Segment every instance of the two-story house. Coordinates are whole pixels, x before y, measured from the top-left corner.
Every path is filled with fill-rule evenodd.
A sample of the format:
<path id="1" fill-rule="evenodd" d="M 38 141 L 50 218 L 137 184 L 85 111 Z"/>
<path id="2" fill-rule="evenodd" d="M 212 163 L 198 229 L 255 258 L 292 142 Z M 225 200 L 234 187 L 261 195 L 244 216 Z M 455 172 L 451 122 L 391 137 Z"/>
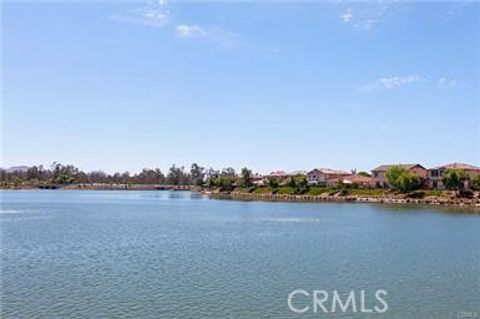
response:
<path id="1" fill-rule="evenodd" d="M 423 179 L 426 179 L 428 175 L 428 170 L 420 164 L 389 164 L 387 165 L 383 165 L 379 166 L 371 171 L 372 172 L 373 182 L 375 186 L 380 187 L 386 187 L 387 185 L 385 174 L 391 167 L 398 166 L 404 168 Z"/>
<path id="2" fill-rule="evenodd" d="M 347 176 L 352 175 L 351 172 L 346 171 L 327 168 L 317 168 L 307 173 L 307 180 L 309 185 L 326 185 L 328 181 L 332 179 L 336 179 Z"/>
<path id="3" fill-rule="evenodd" d="M 428 174 L 429 184 L 430 187 L 436 189 L 445 189 L 442 181 L 443 175 L 447 169 L 459 169 L 464 171 L 468 176 L 470 180 L 477 175 L 480 175 L 480 167 L 462 163 L 450 163 L 452 164 L 447 164 L 428 169 L 429 175 Z M 465 183 L 465 187 L 469 189 L 469 182 L 468 179 Z"/>

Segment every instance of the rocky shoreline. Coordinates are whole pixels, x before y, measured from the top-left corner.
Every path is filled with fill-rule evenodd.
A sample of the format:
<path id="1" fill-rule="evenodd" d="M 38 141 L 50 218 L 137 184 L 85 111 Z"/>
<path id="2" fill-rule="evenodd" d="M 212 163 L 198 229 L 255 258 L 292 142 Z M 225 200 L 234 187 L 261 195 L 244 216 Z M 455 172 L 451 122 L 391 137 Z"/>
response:
<path id="1" fill-rule="evenodd" d="M 309 195 L 266 194 L 239 193 L 231 192 L 232 193 L 220 192 L 214 193 L 206 192 L 210 197 L 218 199 L 227 199 L 253 201 L 266 201 L 289 202 L 323 202 L 354 203 L 369 203 L 392 204 L 415 204 L 422 205 L 445 206 L 468 207 L 478 208 L 480 211 L 480 198 L 476 197 L 472 198 L 458 198 L 431 196 L 423 198 L 405 198 L 405 196 L 389 196 L 369 197 L 353 195 L 341 196 L 324 194 L 315 196 Z"/>

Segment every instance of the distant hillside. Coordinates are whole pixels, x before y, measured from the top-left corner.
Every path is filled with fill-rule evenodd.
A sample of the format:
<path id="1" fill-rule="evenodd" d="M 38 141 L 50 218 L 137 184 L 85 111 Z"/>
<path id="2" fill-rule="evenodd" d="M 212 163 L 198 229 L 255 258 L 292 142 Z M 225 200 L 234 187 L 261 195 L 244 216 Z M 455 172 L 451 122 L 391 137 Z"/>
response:
<path id="1" fill-rule="evenodd" d="M 6 168 L 6 172 L 10 173 L 17 172 L 25 172 L 30 168 L 27 166 L 22 165 L 24 166 L 13 166 L 7 169 Z"/>

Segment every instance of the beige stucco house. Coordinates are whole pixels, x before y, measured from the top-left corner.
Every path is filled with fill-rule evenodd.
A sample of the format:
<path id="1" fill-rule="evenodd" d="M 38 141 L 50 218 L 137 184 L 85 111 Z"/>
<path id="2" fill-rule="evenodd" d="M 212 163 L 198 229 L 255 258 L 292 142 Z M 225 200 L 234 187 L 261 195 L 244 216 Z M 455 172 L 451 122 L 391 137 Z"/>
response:
<path id="1" fill-rule="evenodd" d="M 300 170 L 291 172 L 287 172 L 279 170 L 280 171 L 273 171 L 266 175 L 264 175 L 264 180 L 265 184 L 267 184 L 269 180 L 273 180 L 280 184 L 284 183 L 291 177 L 299 175 L 306 175 L 306 171 Z"/>
<path id="2" fill-rule="evenodd" d="M 351 172 L 346 171 L 327 168 L 317 168 L 307 173 L 307 180 L 309 185 L 326 185 L 329 180 L 336 179 L 347 176 L 352 175 Z"/>
<path id="3" fill-rule="evenodd" d="M 385 174 L 391 167 L 398 166 L 404 168 L 423 179 L 426 179 L 428 175 L 428 170 L 420 164 L 389 164 L 387 165 L 383 165 L 379 166 L 371 171 L 372 172 L 373 182 L 375 186 L 380 187 L 386 187 L 387 185 Z"/>
<path id="4" fill-rule="evenodd" d="M 329 186 L 334 187 L 339 185 L 340 183 L 344 185 L 357 185 L 365 187 L 369 187 L 374 186 L 373 179 L 372 177 L 364 176 L 356 174 L 349 174 L 351 175 L 347 175 L 337 178 L 332 178 L 327 180 L 327 186 Z"/>
<path id="5" fill-rule="evenodd" d="M 477 175 L 480 175 L 480 167 L 462 163 L 451 163 L 428 169 L 429 174 L 428 175 L 428 182 L 430 187 L 436 189 L 444 189 L 444 184 L 443 186 L 442 180 L 444 172 L 448 169 L 459 169 L 464 170 L 467 175 L 471 179 Z M 469 182 L 468 179 L 465 183 L 465 187 L 469 189 Z"/>

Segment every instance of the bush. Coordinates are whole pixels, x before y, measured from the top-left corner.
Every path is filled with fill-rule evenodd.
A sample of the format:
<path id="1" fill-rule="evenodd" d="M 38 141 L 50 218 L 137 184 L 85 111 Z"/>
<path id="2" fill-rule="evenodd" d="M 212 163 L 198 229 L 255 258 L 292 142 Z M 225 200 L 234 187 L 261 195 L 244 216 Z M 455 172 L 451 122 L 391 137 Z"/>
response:
<path id="1" fill-rule="evenodd" d="M 269 187 L 273 188 L 277 188 L 279 184 L 277 180 L 276 179 L 272 177 L 268 177 L 267 179 L 267 183 Z"/>
<path id="2" fill-rule="evenodd" d="M 441 197 L 444 193 L 443 191 L 439 190 L 426 190 L 425 192 L 424 190 L 425 196 L 432 196 Z"/>
<path id="3" fill-rule="evenodd" d="M 317 196 L 331 191 L 331 189 L 330 188 L 314 186 L 315 187 L 310 187 L 306 193 L 308 195 L 313 196 Z"/>
<path id="4" fill-rule="evenodd" d="M 480 175 L 477 175 L 473 177 L 471 181 L 471 186 L 473 190 L 480 191 Z"/>
<path id="5" fill-rule="evenodd" d="M 270 188 L 266 187 L 259 187 L 253 190 L 254 195 L 255 194 L 268 194 L 272 193 L 272 190 Z"/>
<path id="6" fill-rule="evenodd" d="M 351 189 L 350 192 L 353 195 L 368 197 L 376 197 L 381 196 L 385 194 L 385 190 L 380 188 L 381 189 Z"/>
<path id="7" fill-rule="evenodd" d="M 295 188 L 287 186 L 283 186 L 283 187 L 278 188 L 275 193 L 278 194 L 294 195 L 296 193 Z"/>
<path id="8" fill-rule="evenodd" d="M 345 189 L 341 189 L 339 193 L 339 196 L 345 196 L 349 195 L 349 190 Z"/>
<path id="9" fill-rule="evenodd" d="M 255 187 L 239 187 L 235 189 L 236 192 L 241 193 L 253 193 L 251 192 L 255 191 Z"/>

